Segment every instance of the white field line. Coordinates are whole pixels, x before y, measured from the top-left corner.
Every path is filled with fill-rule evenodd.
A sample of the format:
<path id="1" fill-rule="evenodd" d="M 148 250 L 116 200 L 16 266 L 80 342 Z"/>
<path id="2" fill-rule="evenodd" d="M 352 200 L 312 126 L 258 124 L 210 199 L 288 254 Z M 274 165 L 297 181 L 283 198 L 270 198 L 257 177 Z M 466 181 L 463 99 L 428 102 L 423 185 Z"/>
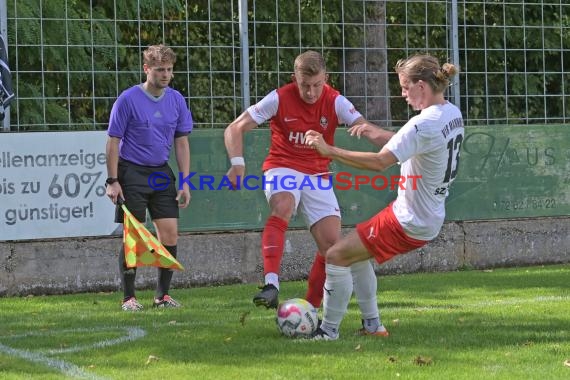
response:
<path id="1" fill-rule="evenodd" d="M 27 337 L 37 336 L 54 335 L 69 333 L 83 333 L 117 330 L 125 330 L 128 334 L 118 338 L 99 341 L 92 344 L 71 347 L 63 349 L 55 349 L 49 350 L 44 353 L 27 350 L 17 349 L 4 345 L 0 342 L 0 351 L 10 356 L 18 357 L 26 360 L 44 365 L 57 370 L 64 374 L 74 378 L 100 380 L 107 379 L 84 371 L 79 367 L 63 360 L 48 357 L 48 355 L 77 352 L 94 349 L 107 347 L 118 344 L 139 339 L 145 336 L 146 332 L 140 328 L 136 327 L 103 327 L 99 328 L 84 328 L 59 330 L 40 332 L 32 332 L 24 334 L 8 336 L 0 336 L 0 339 L 23 339 Z"/>
<path id="2" fill-rule="evenodd" d="M 86 372 L 73 364 L 64 361 L 59 359 L 49 358 L 42 354 L 26 350 L 16 349 L 0 344 L 0 351 L 10 356 L 16 357 L 36 363 L 45 365 L 46 366 L 57 370 L 64 374 L 73 378 L 84 379 L 103 380 L 107 378 L 97 376 Z"/>

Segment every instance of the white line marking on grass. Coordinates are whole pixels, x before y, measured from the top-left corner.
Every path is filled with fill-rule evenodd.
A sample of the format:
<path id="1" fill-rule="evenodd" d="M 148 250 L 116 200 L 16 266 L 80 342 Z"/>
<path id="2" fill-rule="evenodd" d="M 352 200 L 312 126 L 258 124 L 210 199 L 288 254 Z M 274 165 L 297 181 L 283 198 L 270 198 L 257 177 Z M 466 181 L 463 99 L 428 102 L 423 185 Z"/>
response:
<path id="1" fill-rule="evenodd" d="M 94 343 L 89 345 L 77 346 L 67 348 L 47 350 L 48 355 L 49 354 L 72 353 L 90 349 L 103 348 L 122 343 L 139 339 L 145 336 L 146 332 L 139 328 L 126 327 L 125 330 L 126 330 L 128 335 L 113 339 L 105 340 Z M 70 332 L 96 331 L 97 330 L 89 329 L 77 329 Z M 113 329 L 102 329 L 97 331 L 111 330 Z"/>
<path id="2" fill-rule="evenodd" d="M 78 352 L 92 349 L 103 348 L 130 341 L 133 341 L 144 337 L 146 333 L 143 329 L 136 327 L 103 327 L 99 328 L 84 328 L 59 330 L 40 332 L 32 332 L 24 334 L 8 336 L 0 336 L 0 339 L 22 339 L 27 337 L 38 336 L 53 335 L 69 333 L 84 333 L 117 330 L 125 330 L 128 335 L 117 338 L 100 341 L 90 344 L 71 347 L 63 349 L 51 349 L 43 353 L 9 347 L 0 343 L 0 351 L 8 355 L 18 357 L 33 362 L 45 365 L 51 368 L 58 370 L 66 375 L 76 378 L 99 380 L 105 380 L 105 377 L 100 377 L 84 371 L 80 367 L 62 360 L 48 357 L 47 355 Z"/>
<path id="3" fill-rule="evenodd" d="M 107 327 L 85 328 L 66 329 L 56 330 L 35 331 L 22 334 L 14 335 L 10 335 L 0 336 L 0 339 L 17 339 L 35 336 L 43 336 L 70 333 L 97 332 L 117 330 L 125 330 L 130 335 L 136 336 L 136 340 L 137 339 L 146 335 L 145 331 L 137 327 L 126 327 L 117 326 L 113 327 Z M 126 339 L 129 340 L 135 340 L 133 339 Z M 138 335 L 142 333 L 139 337 Z"/>
<path id="4" fill-rule="evenodd" d="M 107 378 L 97 376 L 83 371 L 82 369 L 70 363 L 57 359 L 49 358 L 42 354 L 24 350 L 16 349 L 0 344 L 0 351 L 12 356 L 18 357 L 29 361 L 45 365 L 55 369 L 70 377 L 84 379 L 103 380 Z"/>

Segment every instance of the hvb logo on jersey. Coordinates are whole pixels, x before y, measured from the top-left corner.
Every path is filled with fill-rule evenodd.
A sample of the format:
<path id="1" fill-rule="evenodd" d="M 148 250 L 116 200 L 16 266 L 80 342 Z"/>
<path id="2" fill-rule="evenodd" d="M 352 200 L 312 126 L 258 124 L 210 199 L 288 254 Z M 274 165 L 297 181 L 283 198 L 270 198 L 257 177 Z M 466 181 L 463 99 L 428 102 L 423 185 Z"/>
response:
<path id="1" fill-rule="evenodd" d="M 302 132 L 298 132 L 290 131 L 289 137 L 289 141 L 292 143 L 297 144 L 304 144 L 305 140 L 305 134 Z"/>
<path id="2" fill-rule="evenodd" d="M 321 116 L 320 121 L 320 125 L 323 129 L 327 129 L 328 125 L 328 121 L 326 117 L 325 116 Z"/>

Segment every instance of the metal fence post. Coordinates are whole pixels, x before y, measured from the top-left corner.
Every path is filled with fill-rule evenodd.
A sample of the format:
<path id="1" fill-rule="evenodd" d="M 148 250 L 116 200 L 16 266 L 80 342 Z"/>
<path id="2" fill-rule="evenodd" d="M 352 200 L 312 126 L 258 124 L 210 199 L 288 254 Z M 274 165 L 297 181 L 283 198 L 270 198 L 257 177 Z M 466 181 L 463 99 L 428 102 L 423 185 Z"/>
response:
<path id="1" fill-rule="evenodd" d="M 248 0 L 239 0 L 239 19 L 240 41 L 240 48 L 241 53 L 240 58 L 241 83 L 242 105 L 242 111 L 248 108 L 250 104 L 249 78 L 250 74 L 249 69 L 249 53 L 248 30 L 248 21 L 247 12 Z"/>
<path id="2" fill-rule="evenodd" d="M 458 15 L 458 7 L 457 0 L 451 0 L 450 4 L 451 10 L 451 23 L 450 36 L 452 63 L 459 67 L 459 43 L 458 22 L 459 24 Z M 452 80 L 452 85 L 450 89 L 450 96 L 452 103 L 459 107 L 460 105 L 460 86 L 459 77 L 457 74 Z"/>
<path id="3" fill-rule="evenodd" d="M 6 0 L 0 0 L 0 35 L 5 36 L 6 46 L 6 52 L 8 52 L 8 47 L 7 24 L 7 5 Z M 10 131 L 10 108 L 9 106 L 4 109 L 5 115 L 4 119 L 2 122 L 3 131 L 6 132 Z"/>

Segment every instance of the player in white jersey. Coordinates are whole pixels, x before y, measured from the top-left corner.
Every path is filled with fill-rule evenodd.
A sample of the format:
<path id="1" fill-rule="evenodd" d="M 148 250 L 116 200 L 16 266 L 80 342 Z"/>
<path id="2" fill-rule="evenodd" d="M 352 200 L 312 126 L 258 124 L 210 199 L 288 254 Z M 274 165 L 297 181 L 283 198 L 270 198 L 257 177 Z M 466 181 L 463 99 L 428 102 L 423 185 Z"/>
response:
<path id="1" fill-rule="evenodd" d="M 386 131 L 368 126 L 357 126 L 348 130 L 352 135 L 365 137 L 382 148 L 378 153 L 349 151 L 327 144 L 320 133 L 313 131 L 307 132 L 305 143 L 325 156 L 357 168 L 382 171 L 397 163 L 401 163 L 401 177 L 417 179 L 401 183 L 396 200 L 370 219 L 356 226 L 356 230 L 332 246 L 326 253 L 326 280 L 324 290 L 324 316 L 322 324 L 312 338 L 318 340 L 336 340 L 339 335 L 339 326 L 346 311 L 353 288 L 350 267 L 373 257 L 380 264 L 399 254 L 407 253 L 424 245 L 438 235 L 445 217 L 445 200 L 449 188 L 457 173 L 460 147 L 464 136 L 463 120 L 460 110 L 444 98 L 444 91 L 448 87 L 450 78 L 459 71 L 455 65 L 447 63 L 440 67 L 438 60 L 428 55 L 416 55 L 397 62 L 395 70 L 398 74 L 403 96 L 412 108 L 421 112 L 412 118 L 386 142 Z"/>

